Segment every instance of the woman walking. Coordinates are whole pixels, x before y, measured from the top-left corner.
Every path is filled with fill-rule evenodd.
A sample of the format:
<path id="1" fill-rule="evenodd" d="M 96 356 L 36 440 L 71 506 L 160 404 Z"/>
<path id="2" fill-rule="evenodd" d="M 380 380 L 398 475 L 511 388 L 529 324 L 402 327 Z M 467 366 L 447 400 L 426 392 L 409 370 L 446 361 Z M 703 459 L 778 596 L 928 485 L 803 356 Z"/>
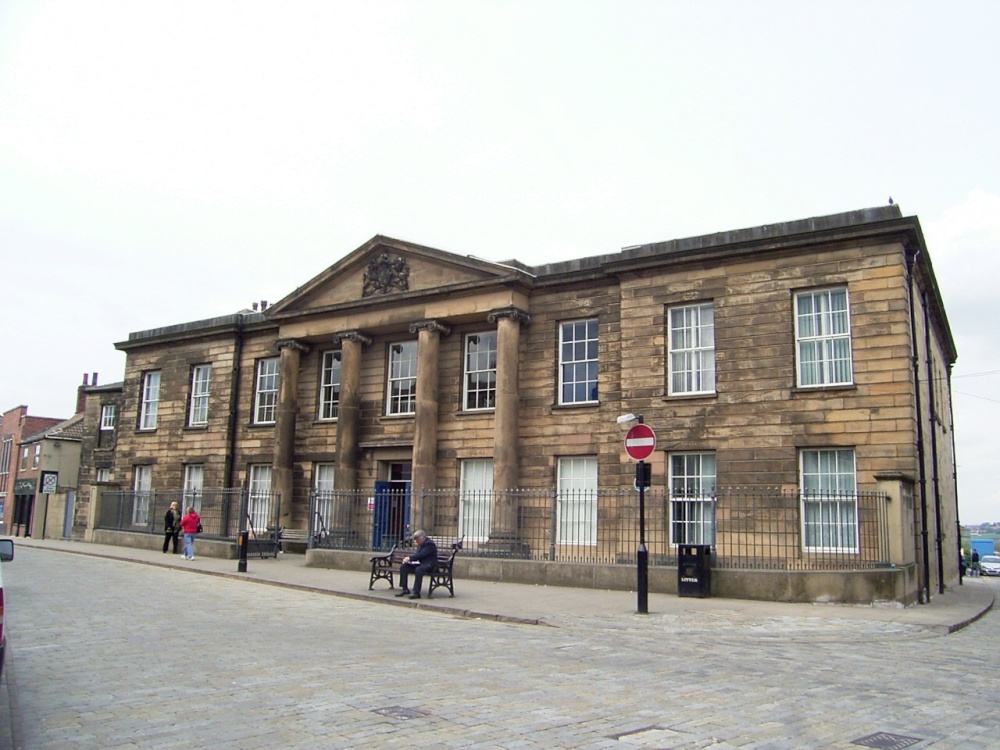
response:
<path id="1" fill-rule="evenodd" d="M 193 506 L 188 506 L 186 513 L 180 521 L 180 525 L 184 535 L 185 548 L 184 549 L 184 559 L 189 560 L 194 560 L 194 541 L 196 534 L 200 532 L 201 528 L 201 521 L 200 517 Z"/>

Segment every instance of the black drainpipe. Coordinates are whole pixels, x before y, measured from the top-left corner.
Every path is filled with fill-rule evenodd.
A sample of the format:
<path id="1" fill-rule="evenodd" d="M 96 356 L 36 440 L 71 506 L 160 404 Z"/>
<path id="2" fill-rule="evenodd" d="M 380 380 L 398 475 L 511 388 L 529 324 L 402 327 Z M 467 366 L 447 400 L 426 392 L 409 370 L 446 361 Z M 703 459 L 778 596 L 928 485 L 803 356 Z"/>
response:
<path id="1" fill-rule="evenodd" d="M 934 496 L 938 577 L 938 590 L 941 595 L 945 592 L 944 580 L 944 560 L 941 501 L 938 474 L 938 462 L 935 389 L 934 384 L 935 377 L 932 365 L 930 322 L 927 291 L 922 294 L 925 335 L 925 350 L 928 388 L 930 441 L 931 445 L 931 478 Z"/>
<path id="2" fill-rule="evenodd" d="M 930 599 L 930 558 L 928 540 L 927 517 L 926 478 L 924 462 L 924 447 L 919 372 L 918 344 L 913 290 L 915 261 L 919 251 L 913 251 L 908 244 L 905 248 L 907 269 L 907 286 L 910 318 L 912 351 L 911 359 L 915 392 L 916 423 L 917 431 L 917 448 L 921 525 L 921 543 L 923 563 L 923 579 L 919 599 L 920 604 L 928 604 Z"/>
<path id="3" fill-rule="evenodd" d="M 235 463 L 237 414 L 239 399 L 239 387 L 241 372 L 241 354 L 243 342 L 243 314 L 238 312 L 236 322 L 236 331 L 234 345 L 230 403 L 228 424 L 227 449 L 225 468 L 225 482 L 224 487 L 228 489 L 233 487 Z"/>
<path id="4" fill-rule="evenodd" d="M 962 553 L 962 530 L 959 513 L 958 496 L 957 471 L 957 457 L 955 439 L 953 408 L 952 385 L 952 369 L 953 365 L 949 363 L 947 373 L 947 386 L 949 417 L 949 428 L 951 436 L 952 448 L 952 464 L 953 488 L 955 495 L 956 528 L 957 536 L 956 560 L 960 558 Z M 961 571 L 959 567 L 959 584 L 963 585 L 963 581 Z"/>

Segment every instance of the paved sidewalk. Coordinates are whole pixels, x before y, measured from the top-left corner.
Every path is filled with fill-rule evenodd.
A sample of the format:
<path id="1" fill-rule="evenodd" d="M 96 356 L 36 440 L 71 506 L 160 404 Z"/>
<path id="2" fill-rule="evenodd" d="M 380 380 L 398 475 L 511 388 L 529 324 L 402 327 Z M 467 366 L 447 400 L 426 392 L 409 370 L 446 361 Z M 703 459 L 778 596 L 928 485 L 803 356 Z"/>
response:
<path id="1" fill-rule="evenodd" d="M 396 597 L 385 581 L 376 582 L 374 591 L 368 591 L 368 572 L 306 567 L 303 555 L 283 554 L 275 559 L 249 559 L 247 573 L 237 573 L 237 561 L 202 557 L 187 562 L 180 556 L 152 551 L 66 540 L 15 538 L 15 547 L 26 546 L 58 552 L 118 559 L 271 585 L 291 587 L 394 606 L 433 609 L 456 616 L 560 627 L 575 625 L 618 628 L 685 623 L 706 623 L 713 629 L 761 627 L 761 623 L 784 623 L 783 631 L 799 628 L 807 617 L 814 628 L 828 622 L 879 625 L 883 631 L 948 634 L 973 622 L 992 609 L 1000 582 L 987 578 L 966 578 L 964 584 L 932 597 L 930 604 L 909 607 L 824 604 L 792 604 L 716 598 L 699 599 L 651 593 L 648 599 L 649 615 L 638 615 L 636 592 L 630 592 L 518 584 L 456 579 L 454 599 L 438 589 L 434 598 L 415 601 Z"/>

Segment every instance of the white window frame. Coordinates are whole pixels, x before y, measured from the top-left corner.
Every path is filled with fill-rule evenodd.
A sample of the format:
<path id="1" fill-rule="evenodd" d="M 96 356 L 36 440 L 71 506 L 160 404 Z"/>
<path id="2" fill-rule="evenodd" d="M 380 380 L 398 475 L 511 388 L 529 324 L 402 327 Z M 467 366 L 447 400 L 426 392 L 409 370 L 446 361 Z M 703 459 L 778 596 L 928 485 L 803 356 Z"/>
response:
<path id="1" fill-rule="evenodd" d="M 558 458 L 557 485 L 557 543 L 563 545 L 594 546 L 597 542 L 598 497 L 598 465 L 596 456 L 571 456 Z"/>
<path id="2" fill-rule="evenodd" d="M 26 444 L 22 449 L 20 464 L 20 470 L 27 470 L 28 459 L 29 455 L 29 448 Z"/>
<path id="3" fill-rule="evenodd" d="M 686 544 L 713 545 L 715 541 L 714 525 L 715 515 L 715 494 L 717 478 L 716 454 L 712 452 L 679 452 L 668 455 L 668 488 L 670 495 L 671 529 L 671 544 Z"/>
<path id="4" fill-rule="evenodd" d="M 856 455 L 853 448 L 827 448 L 823 449 L 801 449 L 799 453 L 800 465 L 801 510 L 803 547 L 807 550 L 815 552 L 858 552 L 858 524 Z"/>
<path id="5" fill-rule="evenodd" d="M 32 469 L 39 468 L 42 448 L 42 443 L 35 443 L 34 450 L 32 460 Z"/>
<path id="6" fill-rule="evenodd" d="M 327 421 L 337 420 L 339 414 L 339 404 L 342 370 L 342 350 L 337 350 L 323 351 L 321 369 L 321 379 L 318 420 Z"/>
<path id="7" fill-rule="evenodd" d="M 160 398 L 161 378 L 161 371 L 157 370 L 144 373 L 140 409 L 139 430 L 156 430 L 158 417 L 158 406 Z"/>
<path id="8" fill-rule="evenodd" d="M 276 420 L 276 411 L 279 387 L 280 357 L 271 357 L 258 360 L 256 370 L 254 401 L 254 424 L 274 424 Z"/>
<path id="9" fill-rule="evenodd" d="M 0 475 L 8 475 L 10 471 L 12 455 L 13 441 L 13 437 L 4 437 L 2 440 L 2 449 L 0 449 Z"/>
<path id="10" fill-rule="evenodd" d="M 100 467 L 96 469 L 96 475 L 95 482 L 100 483 L 106 483 L 111 481 L 111 469 L 108 467 Z"/>
<path id="11" fill-rule="evenodd" d="M 146 526 L 149 521 L 149 512 L 151 488 L 152 465 L 134 465 L 134 496 L 132 520 L 132 526 Z"/>
<path id="12" fill-rule="evenodd" d="M 798 292 L 794 296 L 796 351 L 796 369 L 797 385 L 804 388 L 849 385 L 853 384 L 852 341 L 850 310 L 848 291 L 845 286 Z"/>
<path id="13" fill-rule="evenodd" d="M 668 312 L 668 395 L 714 394 L 716 389 L 714 307 L 712 302 L 671 307 Z"/>
<path id="14" fill-rule="evenodd" d="M 187 508 L 193 506 L 198 513 L 201 514 L 204 482 L 204 464 L 185 464 L 184 469 L 183 502 L 183 509 L 186 513 Z"/>
<path id="15" fill-rule="evenodd" d="M 313 474 L 313 486 L 316 499 L 313 529 L 313 534 L 318 535 L 329 531 L 334 507 L 335 475 L 335 463 L 315 463 Z"/>
<path id="16" fill-rule="evenodd" d="M 248 472 L 248 513 L 251 519 L 242 519 L 249 524 L 252 520 L 252 529 L 258 534 L 265 533 L 270 522 L 270 512 L 272 477 L 272 464 L 250 464 Z"/>
<path id="17" fill-rule="evenodd" d="M 460 486 L 459 519 L 460 536 L 468 543 L 487 542 L 492 526 L 494 462 L 490 457 L 485 459 L 466 459 L 461 461 Z"/>
<path id="18" fill-rule="evenodd" d="M 100 431 L 113 431 L 115 427 L 116 409 L 115 404 L 102 404 Z"/>
<path id="19" fill-rule="evenodd" d="M 416 340 L 391 343 L 389 347 L 389 366 L 387 382 L 386 405 L 386 414 L 391 415 L 413 415 L 416 411 L 416 392 L 418 345 Z"/>
<path id="20" fill-rule="evenodd" d="M 599 320 L 594 318 L 560 322 L 559 328 L 559 364 L 558 403 L 562 405 L 598 403 L 599 389 Z"/>
<path id="21" fill-rule="evenodd" d="M 465 369 L 463 384 L 463 408 L 467 411 L 482 411 L 495 409 L 496 401 L 497 369 L 497 331 L 492 331 L 466 334 L 464 347 Z"/>
<path id="22" fill-rule="evenodd" d="M 198 426 L 207 425 L 211 384 L 212 367 L 209 363 L 192 367 L 190 404 L 188 426 Z"/>

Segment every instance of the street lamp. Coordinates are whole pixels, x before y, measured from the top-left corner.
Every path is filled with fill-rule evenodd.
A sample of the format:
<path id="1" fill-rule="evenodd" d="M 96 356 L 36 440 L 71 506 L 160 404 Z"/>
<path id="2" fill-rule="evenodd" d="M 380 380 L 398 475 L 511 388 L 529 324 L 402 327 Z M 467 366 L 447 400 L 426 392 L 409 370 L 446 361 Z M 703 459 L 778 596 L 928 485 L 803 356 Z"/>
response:
<path id="1" fill-rule="evenodd" d="M 648 614 L 648 552 L 645 539 L 645 488 L 649 485 L 651 477 L 651 468 L 644 460 L 654 452 L 656 443 L 655 434 L 652 429 L 643 424 L 643 416 L 629 413 L 617 417 L 617 424 L 622 425 L 638 422 L 628 430 L 625 441 L 625 449 L 629 456 L 637 461 L 635 483 L 639 493 L 639 519 L 640 525 L 639 546 L 637 552 L 637 613 Z"/>

